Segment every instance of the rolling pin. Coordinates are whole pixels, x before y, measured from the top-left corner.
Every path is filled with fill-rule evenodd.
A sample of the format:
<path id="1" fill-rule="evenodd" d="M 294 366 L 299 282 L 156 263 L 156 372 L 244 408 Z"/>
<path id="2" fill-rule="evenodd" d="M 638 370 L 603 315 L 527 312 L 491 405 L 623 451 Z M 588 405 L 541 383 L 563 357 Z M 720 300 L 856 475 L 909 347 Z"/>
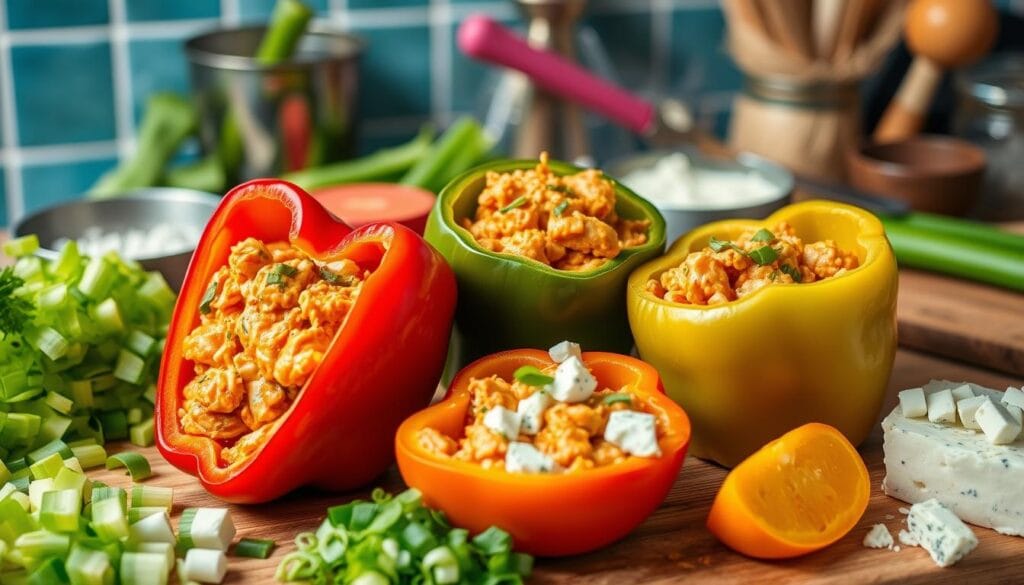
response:
<path id="1" fill-rule="evenodd" d="M 973 63 L 989 51 L 995 40 L 998 26 L 996 11 L 989 0 L 913 0 L 907 10 L 904 28 L 907 45 L 915 57 L 903 81 L 876 128 L 873 137 L 876 142 L 893 142 L 913 136 L 921 130 L 927 112 L 944 70 L 960 67 Z"/>

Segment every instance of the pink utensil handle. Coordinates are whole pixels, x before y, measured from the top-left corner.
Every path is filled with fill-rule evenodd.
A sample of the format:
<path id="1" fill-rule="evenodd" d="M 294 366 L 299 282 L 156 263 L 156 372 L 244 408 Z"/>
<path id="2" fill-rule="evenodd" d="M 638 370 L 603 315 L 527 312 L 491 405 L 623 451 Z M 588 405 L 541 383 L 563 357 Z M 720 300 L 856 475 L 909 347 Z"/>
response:
<path id="1" fill-rule="evenodd" d="M 519 71 L 531 78 L 539 87 L 564 99 L 578 103 L 601 114 L 636 133 L 643 134 L 651 130 L 654 120 L 655 109 L 652 104 L 588 72 L 582 68 L 557 55 L 530 46 L 512 31 L 485 15 L 471 15 L 460 26 L 457 35 L 458 45 L 464 53 L 476 59 Z"/>

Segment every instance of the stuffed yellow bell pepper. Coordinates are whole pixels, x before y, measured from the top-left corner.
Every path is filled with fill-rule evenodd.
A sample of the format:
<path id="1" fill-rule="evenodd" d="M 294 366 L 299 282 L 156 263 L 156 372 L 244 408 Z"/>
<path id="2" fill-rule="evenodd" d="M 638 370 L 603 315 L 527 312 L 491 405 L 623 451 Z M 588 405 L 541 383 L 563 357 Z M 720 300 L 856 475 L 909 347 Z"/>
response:
<path id="1" fill-rule="evenodd" d="M 732 467 L 772 439 L 808 422 L 822 422 L 840 429 L 856 446 L 867 436 L 880 410 L 896 350 L 897 267 L 881 222 L 866 210 L 832 202 L 810 201 L 787 206 L 762 221 L 730 220 L 708 224 L 679 239 L 664 257 L 648 262 L 631 274 L 627 294 L 629 321 L 641 358 L 658 368 L 668 394 L 688 411 L 693 425 L 692 454 Z M 690 272 L 701 267 L 702 256 L 713 257 L 722 277 L 737 266 L 747 271 L 717 291 L 709 275 Z M 663 288 L 688 279 L 696 288 L 672 292 Z"/>

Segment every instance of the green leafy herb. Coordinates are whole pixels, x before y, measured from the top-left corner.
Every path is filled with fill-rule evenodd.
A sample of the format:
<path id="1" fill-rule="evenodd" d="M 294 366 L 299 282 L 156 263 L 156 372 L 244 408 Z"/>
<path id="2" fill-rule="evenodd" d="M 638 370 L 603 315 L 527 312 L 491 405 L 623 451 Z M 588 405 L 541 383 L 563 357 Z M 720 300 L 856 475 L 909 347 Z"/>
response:
<path id="1" fill-rule="evenodd" d="M 569 200 L 564 200 L 554 207 L 553 211 L 554 215 L 560 218 L 569 205 Z"/>
<path id="2" fill-rule="evenodd" d="M 602 403 L 609 406 L 616 403 L 624 403 L 631 404 L 632 398 L 628 393 L 620 392 L 618 393 L 614 393 L 607 396 L 602 400 Z"/>
<path id="3" fill-rule="evenodd" d="M 394 496 L 378 489 L 373 491 L 371 501 L 358 500 L 328 509 L 327 517 L 315 532 L 301 533 L 295 537 L 296 550 L 283 558 L 277 569 L 276 580 L 286 582 L 303 581 L 313 583 L 418 583 L 437 584 L 474 583 L 500 585 L 521 585 L 532 571 L 533 558 L 513 551 L 513 542 L 508 532 L 492 526 L 471 539 L 468 530 L 451 527 L 443 512 L 423 506 L 421 493 L 413 488 Z"/>
<path id="4" fill-rule="evenodd" d="M 780 265 L 780 270 L 788 275 L 797 283 L 802 282 L 802 275 L 801 271 L 797 268 L 791 265 L 785 264 Z"/>
<path id="5" fill-rule="evenodd" d="M 325 267 L 321 266 L 319 270 L 320 277 L 331 284 L 334 284 L 349 287 L 354 286 L 358 282 L 357 278 L 352 275 L 341 275 L 334 272 Z"/>
<path id="6" fill-rule="evenodd" d="M 505 213 L 512 210 L 522 206 L 527 203 L 527 197 L 523 196 L 518 197 L 507 205 L 499 209 L 499 213 Z"/>
<path id="7" fill-rule="evenodd" d="M 7 267 L 0 274 L 0 333 L 21 333 L 33 315 L 34 305 L 28 300 L 16 295 L 15 291 L 24 285 L 24 280 L 16 275 L 11 267 Z"/>
<path id="8" fill-rule="evenodd" d="M 530 386 L 541 387 L 552 383 L 554 378 L 541 372 L 538 368 L 529 365 L 518 368 L 514 373 L 514 377 L 519 381 Z"/>
<path id="9" fill-rule="evenodd" d="M 550 185 L 546 185 L 546 189 L 550 191 L 560 192 L 570 197 L 577 197 L 576 193 L 569 187 L 564 185 L 548 184 Z"/>
<path id="10" fill-rule="evenodd" d="M 286 284 L 284 281 L 284 278 L 280 273 L 271 271 L 267 276 L 267 284 L 272 285 L 276 284 L 283 288 L 284 288 Z"/>
<path id="11" fill-rule="evenodd" d="M 758 242 L 770 242 L 775 239 L 775 235 L 770 231 L 764 228 L 761 228 L 755 233 L 751 239 L 751 241 Z"/>
<path id="12" fill-rule="evenodd" d="M 777 269 L 772 271 L 769 275 L 769 279 L 774 282 L 778 280 L 779 276 L 779 270 Z"/>
<path id="13" fill-rule="evenodd" d="M 211 304 L 215 297 L 218 283 L 216 281 L 212 281 L 202 297 L 199 307 L 200 312 L 203 314 L 208 314 L 211 310 Z"/>
<path id="14" fill-rule="evenodd" d="M 745 254 L 744 250 L 728 240 L 720 240 L 712 236 L 709 241 L 708 245 L 713 251 L 718 252 L 722 251 L 724 249 L 732 249 L 741 254 Z"/>
<path id="15" fill-rule="evenodd" d="M 752 251 L 747 254 L 749 258 L 759 265 L 763 266 L 768 265 L 775 261 L 777 259 L 778 255 L 777 251 L 770 246 L 766 245 Z"/>
<path id="16" fill-rule="evenodd" d="M 274 271 L 279 274 L 286 277 L 291 277 L 295 275 L 298 271 L 298 269 L 294 267 L 287 264 L 281 264 L 275 265 Z"/>

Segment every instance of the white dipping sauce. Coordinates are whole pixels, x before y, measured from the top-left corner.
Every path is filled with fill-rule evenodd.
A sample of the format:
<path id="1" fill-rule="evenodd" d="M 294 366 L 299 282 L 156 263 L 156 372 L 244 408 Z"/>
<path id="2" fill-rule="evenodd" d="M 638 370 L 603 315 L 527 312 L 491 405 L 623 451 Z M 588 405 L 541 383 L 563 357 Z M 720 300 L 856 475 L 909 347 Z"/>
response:
<path id="1" fill-rule="evenodd" d="M 757 205 L 778 199 L 780 194 L 778 185 L 771 182 L 761 173 L 752 169 L 720 170 L 697 167 L 684 153 L 673 153 L 659 159 L 654 166 L 635 170 L 620 178 L 622 183 L 659 207 L 683 209 L 725 209 Z"/>
<path id="2" fill-rule="evenodd" d="M 76 241 L 81 253 L 88 256 L 100 256 L 109 251 L 115 251 L 123 258 L 131 259 L 150 258 L 181 253 L 194 249 L 202 233 L 201 228 L 180 224 L 162 223 L 147 229 L 132 228 L 120 231 L 105 231 L 97 227 L 86 228 Z M 54 242 L 53 247 L 59 250 L 68 239 L 63 237 Z"/>

